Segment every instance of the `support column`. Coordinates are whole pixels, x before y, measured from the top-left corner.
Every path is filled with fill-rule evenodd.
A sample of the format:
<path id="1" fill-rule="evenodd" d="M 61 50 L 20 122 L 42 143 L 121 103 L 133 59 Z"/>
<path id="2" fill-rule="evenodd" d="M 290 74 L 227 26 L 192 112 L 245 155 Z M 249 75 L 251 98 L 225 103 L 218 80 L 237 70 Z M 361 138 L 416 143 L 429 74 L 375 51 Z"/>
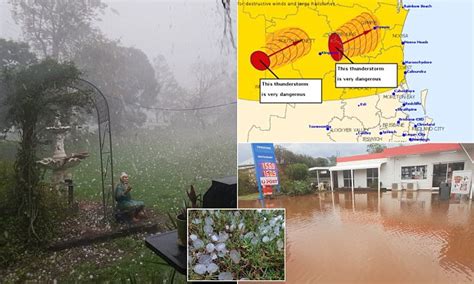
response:
<path id="1" fill-rule="evenodd" d="M 380 165 L 378 168 L 378 176 L 377 180 L 378 186 L 378 212 L 380 212 L 381 199 L 380 192 L 381 191 L 380 184 Z"/>
<path id="2" fill-rule="evenodd" d="M 473 197 L 474 185 L 471 181 L 471 187 L 470 198 L 472 201 Z"/>
<path id="3" fill-rule="evenodd" d="M 334 191 L 333 182 L 333 177 L 331 169 L 330 171 L 330 179 L 331 187 L 331 191 Z"/>
<path id="4" fill-rule="evenodd" d="M 380 167 L 378 167 L 378 176 L 377 180 L 378 186 L 378 195 L 380 195 L 381 188 L 380 187 Z"/>
<path id="5" fill-rule="evenodd" d="M 354 178 L 353 169 L 351 169 L 351 181 L 352 197 L 352 202 L 353 212 L 355 212 L 355 200 L 354 183 Z"/>
<path id="6" fill-rule="evenodd" d="M 353 174 L 354 170 L 352 168 L 351 170 L 351 187 L 353 195 L 354 193 L 354 172 Z"/>
<path id="7" fill-rule="evenodd" d="M 332 202 L 333 210 L 335 210 L 335 202 L 334 197 L 335 199 L 334 194 L 334 193 L 335 192 L 331 191 L 332 198 Z"/>

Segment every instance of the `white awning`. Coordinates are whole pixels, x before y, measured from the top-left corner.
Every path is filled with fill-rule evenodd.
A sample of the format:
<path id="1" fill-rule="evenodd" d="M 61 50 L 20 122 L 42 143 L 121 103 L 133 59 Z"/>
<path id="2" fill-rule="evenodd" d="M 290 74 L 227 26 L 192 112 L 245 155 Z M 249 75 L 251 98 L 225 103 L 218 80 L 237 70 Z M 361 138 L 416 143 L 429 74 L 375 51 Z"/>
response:
<path id="1" fill-rule="evenodd" d="M 329 167 L 312 167 L 308 169 L 308 171 L 323 170 L 328 170 L 331 168 Z"/>
<path id="2" fill-rule="evenodd" d="M 342 165 L 331 167 L 328 169 L 331 171 L 336 171 L 351 170 L 364 169 L 377 168 L 381 167 L 382 164 L 386 162 L 387 161 L 381 161 L 377 162 L 368 163 L 358 164 L 354 164 Z"/>
<path id="3" fill-rule="evenodd" d="M 474 144 L 472 143 L 461 143 L 461 146 L 464 150 L 466 154 L 473 164 L 474 162 Z"/>
<path id="4" fill-rule="evenodd" d="M 255 167 L 253 158 L 250 158 L 246 160 L 242 162 L 241 161 L 238 165 L 238 168 L 250 168 Z"/>

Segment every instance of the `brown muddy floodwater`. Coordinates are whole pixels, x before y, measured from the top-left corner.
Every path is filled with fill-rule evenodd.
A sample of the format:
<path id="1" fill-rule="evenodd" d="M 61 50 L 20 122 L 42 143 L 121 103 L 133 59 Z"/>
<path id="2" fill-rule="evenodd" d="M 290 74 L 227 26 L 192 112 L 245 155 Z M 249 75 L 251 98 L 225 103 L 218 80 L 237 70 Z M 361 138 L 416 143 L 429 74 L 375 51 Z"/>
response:
<path id="1" fill-rule="evenodd" d="M 280 197 L 266 201 L 266 208 L 287 208 L 287 283 L 457 283 L 461 282 L 474 283 L 474 210 L 469 201 L 460 200 L 438 201 L 438 194 L 427 192 L 382 192 L 379 200 L 376 192 L 356 192 L 353 197 L 351 192 L 329 192 L 320 194 L 295 197 Z M 262 207 L 258 201 L 239 201 L 239 207 L 246 208 Z"/>

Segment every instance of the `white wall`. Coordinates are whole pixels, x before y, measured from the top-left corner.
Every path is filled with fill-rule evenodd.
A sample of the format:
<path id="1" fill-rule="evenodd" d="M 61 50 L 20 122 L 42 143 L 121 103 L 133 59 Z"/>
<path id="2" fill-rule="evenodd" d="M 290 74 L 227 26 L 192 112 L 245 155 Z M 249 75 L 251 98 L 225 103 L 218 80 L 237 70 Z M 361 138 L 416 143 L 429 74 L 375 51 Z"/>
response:
<path id="1" fill-rule="evenodd" d="M 434 153 L 422 155 L 401 156 L 389 159 L 386 169 L 382 167 L 383 172 L 382 176 L 383 180 L 388 182 L 383 185 L 391 189 L 392 183 L 409 182 L 417 183 L 419 189 L 432 189 L 433 173 L 433 168 L 435 164 L 443 163 L 464 162 L 464 170 L 473 170 L 473 166 L 466 154 L 462 151 L 457 151 L 455 152 L 450 152 Z M 427 178 L 422 180 L 401 180 L 401 168 L 407 166 L 420 166 L 423 165 L 427 165 Z"/>
<path id="2" fill-rule="evenodd" d="M 362 169 L 360 170 L 354 170 L 354 188 L 367 188 L 367 169 Z"/>
<path id="3" fill-rule="evenodd" d="M 399 156 L 386 159 L 382 159 L 364 160 L 358 161 L 337 163 L 338 166 L 343 165 L 355 165 L 367 163 L 373 163 L 387 161 L 382 164 L 379 180 L 382 182 L 382 187 L 390 189 L 392 188 L 392 183 L 417 183 L 419 189 L 432 189 L 433 173 L 433 165 L 436 164 L 443 163 L 464 162 L 464 169 L 474 171 L 474 167 L 464 151 L 462 150 L 449 152 L 434 153 L 419 155 Z M 422 180 L 401 180 L 401 168 L 407 166 L 421 166 L 423 165 L 427 165 L 427 170 L 426 179 Z M 359 187 L 363 188 L 367 188 L 367 175 L 366 168 L 362 170 L 354 170 L 354 176 L 355 180 L 354 185 L 355 189 Z M 337 172 L 339 187 L 343 187 L 343 174 L 341 170 Z"/>
<path id="4" fill-rule="evenodd" d="M 367 169 L 357 169 L 359 170 L 354 170 L 354 188 L 367 188 Z M 372 164 L 383 163 L 389 161 L 385 158 L 381 159 L 362 160 L 347 162 L 341 162 L 337 163 L 337 166 L 351 165 Z M 343 181 L 343 171 L 338 171 L 338 185 L 342 188 L 344 184 Z"/>
<path id="5" fill-rule="evenodd" d="M 362 169 L 360 170 L 354 170 L 354 188 L 366 188 L 367 186 L 367 173 L 366 169 Z M 343 171 L 337 171 L 338 183 L 339 188 L 345 187 L 344 186 Z"/>

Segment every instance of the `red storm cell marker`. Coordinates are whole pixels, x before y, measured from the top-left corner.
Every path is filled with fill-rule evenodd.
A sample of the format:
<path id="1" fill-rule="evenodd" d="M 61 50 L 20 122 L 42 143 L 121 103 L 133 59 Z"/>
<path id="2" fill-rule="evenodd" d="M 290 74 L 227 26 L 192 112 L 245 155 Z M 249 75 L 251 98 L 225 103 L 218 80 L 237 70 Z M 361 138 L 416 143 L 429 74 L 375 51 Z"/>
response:
<path id="1" fill-rule="evenodd" d="M 287 27 L 273 32 L 266 35 L 265 44 L 260 50 L 255 50 L 250 56 L 250 60 L 252 65 L 256 70 L 263 71 L 267 70 L 273 73 L 272 69 L 276 69 L 293 63 L 310 52 L 312 41 L 306 33 L 306 32 L 298 28 Z"/>
<path id="2" fill-rule="evenodd" d="M 332 33 L 329 38 L 328 44 L 328 48 L 332 58 L 336 61 L 340 61 L 342 59 L 344 50 L 343 43 L 340 37 L 337 33 Z"/>
<path id="3" fill-rule="evenodd" d="M 262 71 L 267 69 L 270 64 L 270 59 L 268 55 L 265 52 L 261 51 L 256 51 L 252 53 L 250 59 L 252 66 L 258 70 Z"/>
<path id="4" fill-rule="evenodd" d="M 331 33 L 328 39 L 328 46 L 329 52 L 334 61 L 339 61 L 345 57 L 352 63 L 350 59 L 352 57 L 364 55 L 375 50 L 379 43 L 381 38 L 380 31 L 378 28 L 379 23 L 377 19 L 374 15 L 364 12 L 338 28 L 335 32 Z"/>

